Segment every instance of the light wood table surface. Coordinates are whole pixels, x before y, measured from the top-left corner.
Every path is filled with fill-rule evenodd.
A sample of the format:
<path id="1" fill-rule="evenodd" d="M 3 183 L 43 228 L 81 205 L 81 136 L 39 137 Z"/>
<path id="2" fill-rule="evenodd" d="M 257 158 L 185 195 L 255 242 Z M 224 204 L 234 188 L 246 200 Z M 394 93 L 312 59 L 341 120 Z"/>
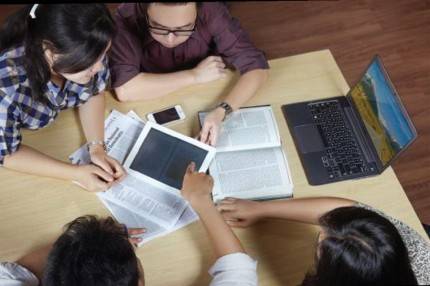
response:
<path id="1" fill-rule="evenodd" d="M 309 186 L 289 131 L 280 108 L 282 104 L 347 94 L 349 87 L 329 50 L 315 52 L 270 61 L 270 72 L 268 80 L 258 93 L 247 105 L 271 104 L 277 120 L 283 146 L 287 156 L 292 174 L 295 197 L 324 196 L 338 196 L 357 200 L 375 207 L 413 227 L 422 235 L 426 235 L 393 170 L 389 168 L 380 176 L 319 186 Z M 25 253 L 56 239 L 66 223 L 81 215 L 90 214 L 105 216 L 110 215 L 94 194 L 85 191 L 69 182 L 23 174 L 0 168 L 0 261 L 13 261 Z M 314 226 L 278 220 L 267 220 L 245 230 L 235 230 L 248 252 L 259 261 L 258 271 L 260 285 L 298 285 L 312 265 L 318 229 Z M 214 261 L 209 241 L 201 224 L 198 222 L 171 234 L 151 241 L 137 250 L 138 256 L 142 259 L 147 285 L 192 285 L 197 286 L 209 284 L 210 278 L 207 271 Z M 196 112 L 210 108 L 224 96 L 237 79 L 237 74 L 229 73 L 226 79 L 185 88 L 160 99 L 136 103 L 119 103 L 108 93 L 106 115 L 113 108 L 125 113 L 132 109 L 142 117 L 148 112 L 176 104 L 182 105 L 187 116 L 187 120 L 171 128 L 187 135 L 196 135 L 199 129 Z M 24 143 L 56 158 L 66 161 L 68 156 L 85 142 L 76 110 L 68 110 L 61 113 L 55 122 L 46 128 L 36 131 L 23 131 Z"/>

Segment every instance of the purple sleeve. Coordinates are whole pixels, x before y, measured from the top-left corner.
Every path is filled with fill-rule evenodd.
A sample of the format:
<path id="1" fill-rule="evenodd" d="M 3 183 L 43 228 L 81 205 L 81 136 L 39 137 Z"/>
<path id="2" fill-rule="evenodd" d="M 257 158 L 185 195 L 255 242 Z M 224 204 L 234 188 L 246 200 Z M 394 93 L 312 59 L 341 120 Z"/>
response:
<path id="1" fill-rule="evenodd" d="M 206 3 L 202 8 L 203 18 L 206 23 L 216 45 L 216 51 L 225 61 L 227 63 L 235 67 L 242 74 L 255 69 L 268 69 L 269 67 L 268 63 L 263 51 L 256 48 L 245 31 L 241 28 L 239 21 L 231 16 L 226 6 L 221 3 Z"/>
<path id="2" fill-rule="evenodd" d="M 109 62 L 111 77 L 112 88 L 119 87 L 137 75 L 140 71 L 140 65 L 142 54 L 141 42 L 139 40 L 137 33 L 130 27 L 130 23 L 126 14 L 130 14 L 134 8 L 133 4 L 121 4 L 119 7 L 114 16 L 117 29 L 117 32 L 112 42 L 112 47 L 109 54 Z"/>

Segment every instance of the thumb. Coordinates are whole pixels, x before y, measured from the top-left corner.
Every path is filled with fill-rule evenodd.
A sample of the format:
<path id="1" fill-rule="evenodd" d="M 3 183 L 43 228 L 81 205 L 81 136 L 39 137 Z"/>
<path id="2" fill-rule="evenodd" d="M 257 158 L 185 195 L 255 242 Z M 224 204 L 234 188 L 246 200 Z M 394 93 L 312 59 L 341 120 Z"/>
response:
<path id="1" fill-rule="evenodd" d="M 190 163 L 187 168 L 186 170 L 186 174 L 191 174 L 195 172 L 195 164 L 194 162 L 190 162 Z"/>

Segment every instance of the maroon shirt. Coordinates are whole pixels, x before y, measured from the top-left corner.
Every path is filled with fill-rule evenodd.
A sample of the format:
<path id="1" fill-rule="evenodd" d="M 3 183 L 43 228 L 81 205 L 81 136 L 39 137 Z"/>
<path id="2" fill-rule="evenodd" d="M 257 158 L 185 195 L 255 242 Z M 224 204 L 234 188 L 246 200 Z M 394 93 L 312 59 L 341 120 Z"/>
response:
<path id="1" fill-rule="evenodd" d="M 264 53 L 253 45 L 245 31 L 241 27 L 238 20 L 232 17 L 224 4 L 216 2 L 202 2 L 199 8 L 194 32 L 187 41 L 174 48 L 166 48 L 152 38 L 147 28 L 145 9 L 138 4 L 134 3 L 120 4 L 114 16 L 118 31 L 113 41 L 109 59 L 112 78 L 112 87 L 121 86 L 141 72 L 158 73 L 166 73 L 193 68 L 201 61 L 210 55 L 218 55 L 222 57 L 227 66 L 234 67 L 242 74 L 255 69 L 269 69 Z"/>

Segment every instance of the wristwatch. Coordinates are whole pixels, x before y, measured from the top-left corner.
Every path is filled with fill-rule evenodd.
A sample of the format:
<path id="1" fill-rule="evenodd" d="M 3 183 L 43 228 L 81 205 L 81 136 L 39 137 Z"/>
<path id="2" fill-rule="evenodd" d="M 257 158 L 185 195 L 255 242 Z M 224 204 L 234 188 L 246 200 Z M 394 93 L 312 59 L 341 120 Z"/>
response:
<path id="1" fill-rule="evenodd" d="M 233 111 L 232 107 L 229 104 L 225 102 L 222 102 L 218 104 L 215 108 L 221 107 L 222 108 L 225 110 L 225 115 L 223 119 L 223 122 L 226 118 L 230 117 L 229 116 Z"/>
<path id="2" fill-rule="evenodd" d="M 89 142 L 86 144 L 88 152 L 90 152 L 90 147 L 94 145 L 101 145 L 106 152 L 107 150 L 106 145 L 104 141 L 98 141 L 97 140 Z"/>

